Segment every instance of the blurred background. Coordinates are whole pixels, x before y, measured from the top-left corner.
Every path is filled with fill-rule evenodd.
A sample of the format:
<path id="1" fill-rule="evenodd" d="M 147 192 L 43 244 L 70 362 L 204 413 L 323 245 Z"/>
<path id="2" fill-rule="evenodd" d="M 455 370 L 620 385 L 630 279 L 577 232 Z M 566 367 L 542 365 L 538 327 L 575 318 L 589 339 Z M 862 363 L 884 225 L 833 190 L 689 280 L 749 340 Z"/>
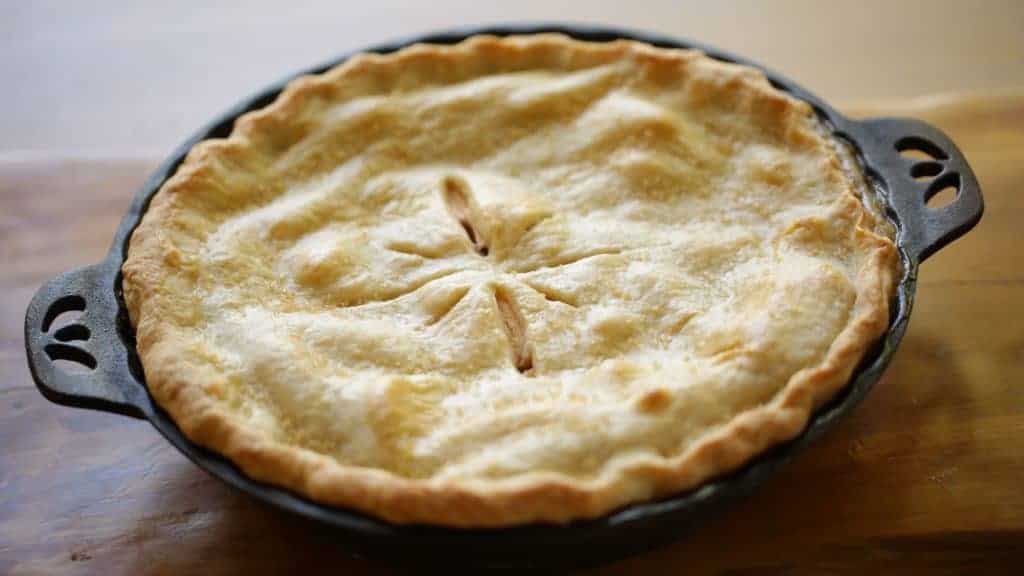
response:
<path id="1" fill-rule="evenodd" d="M 444 27 L 528 20 L 568 20 L 641 28 L 701 41 L 752 58 L 789 76 L 834 103 L 910 97 L 940 93 L 999 89 L 1024 85 L 1024 1 L 894 1 L 819 2 L 814 0 L 686 2 L 675 0 L 590 0 L 586 1 L 518 0 L 513 2 L 376 0 L 359 2 L 235 1 L 140 2 L 131 0 L 108 0 L 84 2 L 0 0 L 0 77 L 5 88 L 0 95 L 0 151 L 49 150 L 161 156 L 207 120 L 247 94 L 287 74 L 352 49 L 406 35 Z"/>

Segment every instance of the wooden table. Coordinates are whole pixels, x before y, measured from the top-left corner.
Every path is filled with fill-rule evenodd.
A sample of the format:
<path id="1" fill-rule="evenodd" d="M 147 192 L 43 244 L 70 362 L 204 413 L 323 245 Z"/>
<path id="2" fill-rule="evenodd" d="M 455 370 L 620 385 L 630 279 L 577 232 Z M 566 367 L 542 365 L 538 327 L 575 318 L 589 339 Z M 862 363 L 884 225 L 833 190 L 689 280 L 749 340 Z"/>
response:
<path id="1" fill-rule="evenodd" d="M 1008 573 L 1024 557 L 1024 288 L 1024 93 L 952 97 L 849 108 L 855 115 L 900 114 L 920 117 L 947 130 L 967 154 L 984 188 L 987 212 L 979 227 L 923 265 L 911 328 L 885 377 L 855 413 L 752 496 L 686 539 L 670 547 L 593 571 L 602 574 L 735 571 L 745 573 L 861 573 L 918 571 L 929 573 Z M 203 473 L 173 449 L 146 422 L 51 405 L 36 392 L 25 365 L 22 338 L 23 313 L 32 293 L 44 280 L 72 267 L 99 260 L 133 191 L 155 164 L 151 160 L 0 156 L 0 438 L 0 574 L 261 574 L 319 569 L 348 574 L 386 574 L 389 568 L 339 554 L 331 530 L 260 505 Z"/>

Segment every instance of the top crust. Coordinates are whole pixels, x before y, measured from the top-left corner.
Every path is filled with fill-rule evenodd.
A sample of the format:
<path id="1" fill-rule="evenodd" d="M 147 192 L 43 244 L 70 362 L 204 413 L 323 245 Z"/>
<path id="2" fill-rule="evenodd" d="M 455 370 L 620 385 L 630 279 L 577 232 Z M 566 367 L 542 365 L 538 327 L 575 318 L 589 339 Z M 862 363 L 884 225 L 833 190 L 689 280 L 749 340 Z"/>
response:
<path id="1" fill-rule="evenodd" d="M 131 239 L 122 281 L 149 391 L 192 441 L 225 455 L 251 476 L 329 504 L 351 507 L 394 522 L 476 527 L 598 517 L 624 505 L 681 491 L 737 468 L 767 448 L 797 436 L 814 410 L 843 387 L 870 344 L 885 332 L 898 263 L 888 224 L 875 213 L 852 157 L 819 124 L 809 106 L 775 89 L 754 69 L 718 62 L 694 51 L 660 49 L 632 41 L 589 43 L 548 34 L 507 37 L 477 36 L 452 46 L 416 45 L 388 55 L 362 54 L 321 75 L 296 79 L 271 105 L 240 117 L 228 139 L 202 141 L 158 192 Z"/>

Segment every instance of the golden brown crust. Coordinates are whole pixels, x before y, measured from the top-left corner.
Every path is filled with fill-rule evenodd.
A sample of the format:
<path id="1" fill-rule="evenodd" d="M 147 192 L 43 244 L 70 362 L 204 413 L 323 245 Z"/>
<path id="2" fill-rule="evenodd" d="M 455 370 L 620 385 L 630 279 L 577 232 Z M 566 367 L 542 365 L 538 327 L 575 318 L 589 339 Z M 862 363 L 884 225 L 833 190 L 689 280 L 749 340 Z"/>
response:
<path id="1" fill-rule="evenodd" d="M 868 346 L 886 330 L 897 265 L 893 242 L 875 233 L 874 219 L 859 202 L 839 203 L 835 217 L 858 221 L 854 246 L 859 267 L 854 283 L 855 299 L 847 321 L 821 360 L 796 372 L 769 400 L 708 431 L 680 453 L 662 457 L 639 453 L 603 466 L 599 473 L 576 477 L 557 472 L 536 472 L 501 478 L 440 478 L 407 476 L 367 466 L 347 465 L 323 453 L 283 442 L 238 420 L 219 399 L 228 393 L 224 375 L 196 357 L 205 352 L 179 337 L 175 326 L 196 326 L 202 322 L 202 309 L 179 306 L 178 295 L 192 291 L 200 274 L 194 254 L 207 225 L 197 221 L 195 230 L 184 227 L 179 199 L 211 188 L 221 170 L 249 171 L 257 187 L 267 167 L 255 159 L 284 154 L 315 127 L 304 119 L 325 101 L 405 90 L 422 82 L 451 83 L 488 74 L 494 61 L 515 62 L 515 68 L 555 69 L 632 59 L 655 81 L 676 76 L 681 65 L 704 58 L 695 52 L 664 50 L 626 41 L 603 44 L 582 43 L 555 34 L 514 38 L 476 37 L 453 47 L 417 45 L 386 56 L 360 55 L 320 76 L 294 80 L 274 103 L 239 119 L 229 139 L 201 142 L 156 196 L 132 238 L 124 272 L 124 290 L 150 392 L 192 441 L 225 455 L 254 478 L 287 487 L 320 502 L 350 507 L 399 523 L 420 522 L 456 526 L 498 526 L 540 521 L 557 522 L 596 517 L 628 504 L 685 490 L 736 468 L 768 448 L 798 435 L 813 411 L 845 385 Z M 750 118 L 769 117 L 793 146 L 819 146 L 822 137 L 803 127 L 809 113 L 805 105 L 771 88 L 757 71 L 722 64 L 704 80 L 727 86 L 706 97 L 721 99 L 723 94 L 743 99 Z M 637 410 L 656 414 L 672 401 L 665 391 L 654 389 L 637 398 Z M 854 196 L 864 189 L 842 172 L 839 150 L 825 169 Z M 228 190 L 223 197 L 203 197 L 202 202 L 236 202 Z M 319 268 L 304 269 L 315 282 Z M 699 106 L 701 95 L 695 90 L 690 101 Z"/>

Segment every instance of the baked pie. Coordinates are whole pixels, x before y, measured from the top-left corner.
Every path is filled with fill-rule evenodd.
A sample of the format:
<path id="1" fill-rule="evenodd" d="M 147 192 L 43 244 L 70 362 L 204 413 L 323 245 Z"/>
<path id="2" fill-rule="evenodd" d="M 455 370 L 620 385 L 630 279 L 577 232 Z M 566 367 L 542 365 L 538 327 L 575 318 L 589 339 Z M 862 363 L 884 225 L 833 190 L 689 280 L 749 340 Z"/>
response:
<path id="1" fill-rule="evenodd" d="M 853 157 L 804 103 L 772 87 L 760 71 L 714 60 L 696 51 L 662 49 L 631 41 L 592 43 L 548 34 L 506 37 L 477 36 L 452 46 L 416 45 L 388 55 L 361 54 L 321 75 L 296 79 L 271 105 L 240 117 L 229 137 L 200 142 L 156 195 L 130 242 L 122 283 L 149 391 L 192 441 L 224 454 L 254 478 L 289 488 L 317 501 L 357 509 L 394 522 L 465 526 L 496 526 L 597 517 L 621 506 L 678 492 L 731 470 L 802 431 L 812 411 L 846 385 L 857 362 L 885 329 L 898 266 L 891 228 L 878 210 Z"/>

